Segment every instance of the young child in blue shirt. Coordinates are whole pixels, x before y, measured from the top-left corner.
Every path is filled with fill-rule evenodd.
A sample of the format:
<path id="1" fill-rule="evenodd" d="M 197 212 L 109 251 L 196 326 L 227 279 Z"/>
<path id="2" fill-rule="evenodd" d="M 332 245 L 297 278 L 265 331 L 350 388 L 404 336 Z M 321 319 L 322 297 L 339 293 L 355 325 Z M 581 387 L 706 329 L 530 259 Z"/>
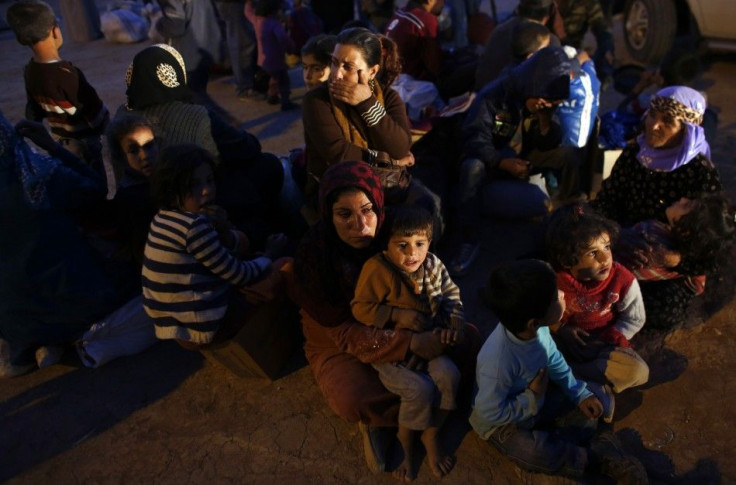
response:
<path id="1" fill-rule="evenodd" d="M 484 299 L 502 322 L 496 327 L 483 346 L 478 356 L 476 378 L 477 390 L 469 422 L 481 438 L 487 441 L 521 467 L 530 471 L 579 477 L 588 472 L 599 473 L 615 478 L 627 477 L 628 483 L 647 483 L 646 472 L 639 461 L 623 452 L 611 433 L 602 433 L 591 441 L 603 409 L 601 402 L 586 386 L 585 382 L 576 379 L 550 336 L 549 326 L 560 321 L 565 308 L 564 292 L 558 291 L 555 272 L 547 263 L 536 260 L 523 260 L 500 265 L 491 272 L 488 285 L 483 292 Z"/>

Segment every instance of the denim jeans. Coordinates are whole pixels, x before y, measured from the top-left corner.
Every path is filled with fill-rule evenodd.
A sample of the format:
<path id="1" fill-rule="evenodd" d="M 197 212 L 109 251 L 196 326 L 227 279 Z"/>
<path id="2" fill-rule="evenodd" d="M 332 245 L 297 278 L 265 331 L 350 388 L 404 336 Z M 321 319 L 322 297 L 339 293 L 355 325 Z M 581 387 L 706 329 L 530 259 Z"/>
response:
<path id="1" fill-rule="evenodd" d="M 564 396 L 551 382 L 543 406 L 538 415 L 519 423 L 512 423 L 502 426 L 494 431 L 487 441 L 523 469 L 533 472 L 579 477 L 583 474 L 588 460 L 587 444 L 595 432 L 597 421 L 588 419 L 568 400 Z"/>

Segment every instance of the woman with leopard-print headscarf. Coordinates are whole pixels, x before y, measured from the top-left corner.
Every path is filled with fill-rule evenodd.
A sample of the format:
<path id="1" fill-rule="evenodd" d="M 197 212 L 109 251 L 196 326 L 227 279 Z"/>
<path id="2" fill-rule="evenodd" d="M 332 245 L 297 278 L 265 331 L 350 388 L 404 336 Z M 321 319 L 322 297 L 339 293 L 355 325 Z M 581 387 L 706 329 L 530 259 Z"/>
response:
<path id="1" fill-rule="evenodd" d="M 705 194 L 721 192 L 722 188 L 718 171 L 710 159 L 710 149 L 701 125 L 707 102 L 698 91 L 684 86 L 671 86 L 656 92 L 644 117 L 643 133 L 625 148 L 593 204 L 598 211 L 621 224 L 624 229 L 644 220 L 653 219 L 666 222 L 665 209 L 682 198 L 695 199 Z M 688 261 L 685 257 L 675 270 L 684 276 L 673 280 L 641 283 L 647 315 L 647 326 L 669 328 L 683 324 L 687 317 L 687 309 L 694 295 L 686 286 L 684 277 L 706 274 L 717 268 L 704 267 L 702 261 Z M 634 254 L 644 263 L 649 247 L 627 247 L 619 245 L 614 251 L 614 257 L 624 251 Z M 625 229 L 621 241 L 628 241 Z"/>

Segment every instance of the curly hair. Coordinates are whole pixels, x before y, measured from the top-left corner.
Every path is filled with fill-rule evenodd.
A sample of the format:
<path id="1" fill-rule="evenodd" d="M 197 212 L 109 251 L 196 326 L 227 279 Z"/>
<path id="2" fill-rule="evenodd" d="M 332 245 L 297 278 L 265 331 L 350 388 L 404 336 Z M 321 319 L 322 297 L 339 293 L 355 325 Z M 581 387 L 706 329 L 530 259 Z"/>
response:
<path id="1" fill-rule="evenodd" d="M 543 319 L 552 305 L 558 299 L 556 274 L 549 264 L 541 260 L 529 259 L 503 263 L 497 266 L 491 271 L 488 282 L 482 293 L 483 300 L 497 316 L 502 324 L 516 336 L 525 330 L 530 319 Z"/>
<path id="2" fill-rule="evenodd" d="M 19 0 L 9 6 L 7 13 L 7 21 L 14 32 L 18 41 L 22 45 L 31 46 L 47 38 L 54 27 L 58 25 L 56 17 L 52 8 L 45 2 L 38 0 Z"/>
<path id="3" fill-rule="evenodd" d="M 357 47 L 366 63 L 370 66 L 379 65 L 379 71 L 376 77 L 382 89 L 386 90 L 392 85 L 401 72 L 401 64 L 397 46 L 390 38 L 380 34 L 375 34 L 366 28 L 358 27 L 346 29 L 340 32 L 337 37 L 337 44 L 346 45 L 351 45 Z"/>
<path id="4" fill-rule="evenodd" d="M 734 208 L 723 194 L 709 194 L 698 198 L 689 213 L 683 215 L 672 224 L 672 234 L 678 250 L 681 254 L 683 261 L 690 261 L 704 268 L 713 269 L 723 262 L 730 254 L 730 249 L 733 245 L 736 238 L 736 224 Z"/>
<path id="5" fill-rule="evenodd" d="M 604 234 L 609 236 L 611 245 L 617 238 L 621 229 L 617 223 L 597 213 L 587 205 L 579 203 L 571 203 L 555 210 L 550 217 L 546 233 L 546 247 L 550 261 L 557 270 L 574 266 L 578 263 L 579 255 L 587 249 L 593 240 Z"/>
<path id="6" fill-rule="evenodd" d="M 164 149 L 154 170 L 151 180 L 152 196 L 159 209 L 179 209 L 186 197 L 190 192 L 193 175 L 197 168 L 203 164 L 208 164 L 214 173 L 215 169 L 214 157 L 206 150 L 194 144 L 182 144 L 168 147 Z"/>

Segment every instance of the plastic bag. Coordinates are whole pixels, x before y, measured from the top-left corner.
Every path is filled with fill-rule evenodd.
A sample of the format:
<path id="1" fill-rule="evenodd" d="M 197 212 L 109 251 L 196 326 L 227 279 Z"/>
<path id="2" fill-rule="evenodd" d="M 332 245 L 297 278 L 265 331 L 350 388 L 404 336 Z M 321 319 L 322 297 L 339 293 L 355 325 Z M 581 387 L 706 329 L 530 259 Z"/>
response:
<path id="1" fill-rule="evenodd" d="M 154 344 L 157 340 L 155 334 L 153 320 L 145 313 L 142 303 L 142 296 L 137 296 L 89 328 L 75 345 L 77 351 L 85 367 L 96 368 L 118 357 L 139 353 Z"/>
<path id="2" fill-rule="evenodd" d="M 443 108 L 444 104 L 439 96 L 439 92 L 436 86 L 432 82 L 415 80 L 413 77 L 406 74 L 401 74 L 393 84 L 392 87 L 407 106 L 408 115 L 411 120 L 421 120 L 424 109 L 430 106 L 434 106 L 438 110 Z"/>

